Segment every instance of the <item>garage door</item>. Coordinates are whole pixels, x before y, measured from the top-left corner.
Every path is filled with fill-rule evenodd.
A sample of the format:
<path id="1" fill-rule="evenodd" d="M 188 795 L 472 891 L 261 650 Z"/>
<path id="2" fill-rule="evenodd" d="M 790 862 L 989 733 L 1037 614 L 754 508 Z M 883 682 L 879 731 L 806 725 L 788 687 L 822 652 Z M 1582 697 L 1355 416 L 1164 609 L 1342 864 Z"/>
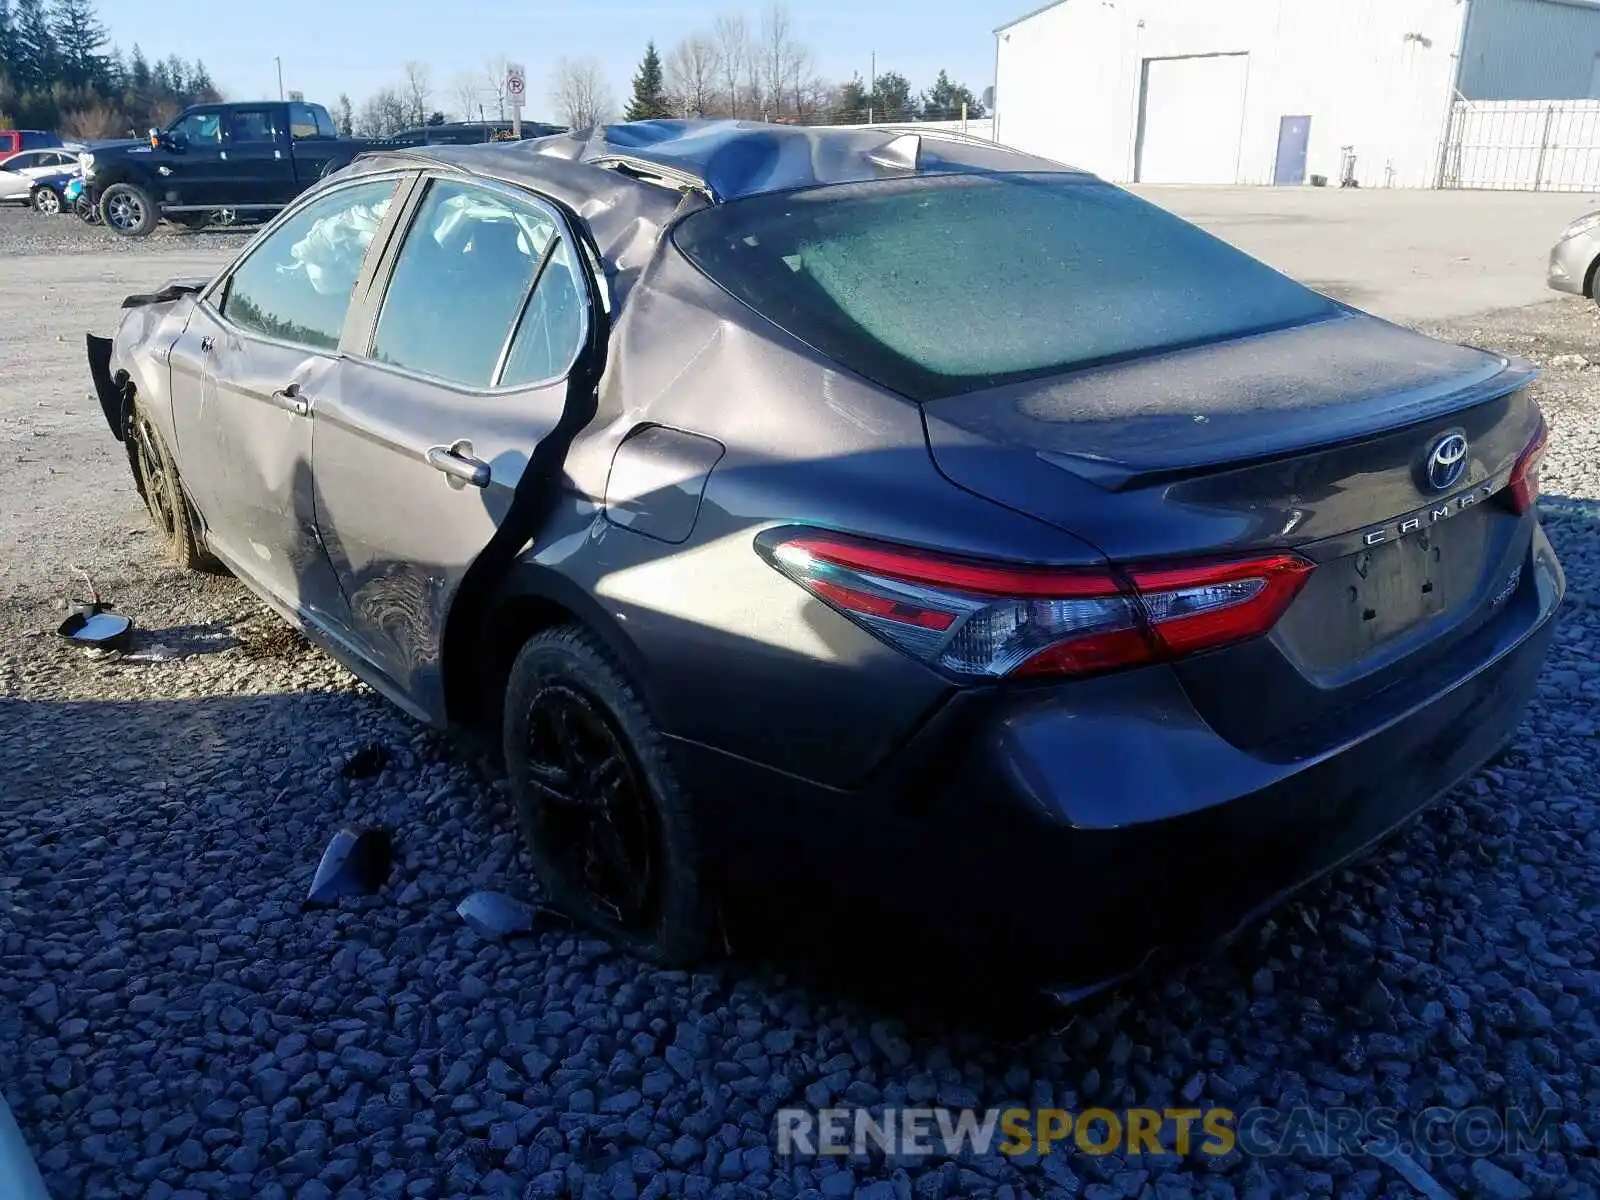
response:
<path id="1" fill-rule="evenodd" d="M 1232 184 L 1237 182 L 1248 69 L 1248 54 L 1215 55 L 1145 60 L 1138 153 L 1138 178 L 1141 182 Z"/>

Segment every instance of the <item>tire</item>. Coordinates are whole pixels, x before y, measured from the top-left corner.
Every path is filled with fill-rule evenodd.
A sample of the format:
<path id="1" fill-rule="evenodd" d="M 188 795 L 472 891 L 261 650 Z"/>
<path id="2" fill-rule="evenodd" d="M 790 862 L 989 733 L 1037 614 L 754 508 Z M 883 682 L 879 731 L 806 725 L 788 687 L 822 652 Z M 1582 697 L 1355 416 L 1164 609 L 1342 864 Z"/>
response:
<path id="1" fill-rule="evenodd" d="M 137 489 L 144 502 L 168 560 L 186 570 L 214 570 L 218 562 L 205 548 L 199 536 L 196 520 L 183 490 L 177 468 L 158 431 L 140 406 L 135 403 L 127 443 L 127 447 Z"/>
<path id="2" fill-rule="evenodd" d="M 663 741 L 631 682 L 599 639 L 583 627 L 568 625 L 541 632 L 523 646 L 511 669 L 504 706 L 503 745 L 513 801 L 535 871 L 551 904 L 640 958 L 660 966 L 687 966 L 710 954 L 715 923 L 702 838 L 692 808 L 667 757 Z"/>
<path id="3" fill-rule="evenodd" d="M 62 210 L 61 196 L 52 188 L 48 187 L 35 188 L 32 197 L 32 205 L 36 212 L 49 216 L 55 216 L 60 214 Z"/>
<path id="4" fill-rule="evenodd" d="M 117 235 L 131 237 L 145 237 L 154 229 L 161 219 L 159 208 L 154 198 L 142 188 L 132 184 L 118 183 L 107 188 L 100 197 L 98 207 L 102 221 Z"/>
<path id="5" fill-rule="evenodd" d="M 74 205 L 74 211 L 81 220 L 90 225 L 101 225 L 101 217 L 96 205 L 84 196 L 80 196 Z"/>

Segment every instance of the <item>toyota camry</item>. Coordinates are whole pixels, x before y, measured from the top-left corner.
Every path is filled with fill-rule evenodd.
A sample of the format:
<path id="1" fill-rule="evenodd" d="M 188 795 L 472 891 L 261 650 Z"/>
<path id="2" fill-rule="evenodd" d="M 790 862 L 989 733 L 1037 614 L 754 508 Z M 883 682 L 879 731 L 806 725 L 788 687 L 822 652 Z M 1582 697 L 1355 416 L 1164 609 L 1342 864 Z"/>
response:
<path id="1" fill-rule="evenodd" d="M 1173 932 L 1222 933 L 1377 839 L 1488 760 L 1513 736 L 1545 655 L 1565 583 L 1535 507 L 1546 432 L 1523 362 L 1429 339 L 1318 294 L 1191 225 L 1089 174 L 973 139 L 929 133 L 655 120 L 512 144 L 375 151 L 297 199 L 216 275 L 128 298 L 114 338 L 88 338 L 97 395 L 171 556 L 189 567 L 216 562 L 417 719 L 495 730 L 543 895 L 650 960 L 684 963 L 715 947 L 728 898 L 754 891 L 843 901 L 878 927 L 1071 985 L 1112 978 Z"/>

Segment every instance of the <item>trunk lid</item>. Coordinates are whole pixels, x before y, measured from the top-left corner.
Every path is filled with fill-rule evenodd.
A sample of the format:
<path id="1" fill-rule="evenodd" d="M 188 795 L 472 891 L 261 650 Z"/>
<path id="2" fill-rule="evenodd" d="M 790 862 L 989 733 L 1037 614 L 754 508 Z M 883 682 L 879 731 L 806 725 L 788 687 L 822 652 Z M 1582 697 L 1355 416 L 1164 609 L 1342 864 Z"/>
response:
<path id="1" fill-rule="evenodd" d="M 1533 521 L 1515 513 L 1504 498 L 1512 467 L 1538 427 L 1539 412 L 1523 390 L 1532 368 L 1478 350 L 1438 342 L 1371 317 L 1342 313 L 1335 319 L 981 392 L 923 403 L 931 454 L 956 485 L 1059 525 L 1121 563 L 1292 548 L 1318 564 L 1309 581 L 1269 637 L 1180 661 L 1175 668 L 1201 713 L 1223 734 L 1239 744 L 1311 746 L 1337 715 L 1441 661 L 1506 607 L 1528 549 Z M 1456 479 L 1428 474 L 1430 453 L 1452 434 L 1466 441 L 1465 465 Z"/>

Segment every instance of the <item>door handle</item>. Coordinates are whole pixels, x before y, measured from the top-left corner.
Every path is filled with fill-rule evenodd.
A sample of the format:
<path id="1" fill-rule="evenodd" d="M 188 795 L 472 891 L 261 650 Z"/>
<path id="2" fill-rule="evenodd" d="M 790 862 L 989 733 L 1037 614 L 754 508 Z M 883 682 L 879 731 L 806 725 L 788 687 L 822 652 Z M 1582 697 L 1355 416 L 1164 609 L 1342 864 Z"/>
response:
<path id="1" fill-rule="evenodd" d="M 491 480 L 491 464 L 473 456 L 470 440 L 458 439 L 449 446 L 439 445 L 430 447 L 426 452 L 425 457 L 428 464 L 451 478 L 478 488 L 486 488 Z"/>
<path id="2" fill-rule="evenodd" d="M 278 406 L 287 410 L 295 415 L 304 417 L 309 415 L 309 402 L 302 397 L 300 383 L 292 382 L 283 388 L 274 391 L 271 395 L 272 402 Z"/>

